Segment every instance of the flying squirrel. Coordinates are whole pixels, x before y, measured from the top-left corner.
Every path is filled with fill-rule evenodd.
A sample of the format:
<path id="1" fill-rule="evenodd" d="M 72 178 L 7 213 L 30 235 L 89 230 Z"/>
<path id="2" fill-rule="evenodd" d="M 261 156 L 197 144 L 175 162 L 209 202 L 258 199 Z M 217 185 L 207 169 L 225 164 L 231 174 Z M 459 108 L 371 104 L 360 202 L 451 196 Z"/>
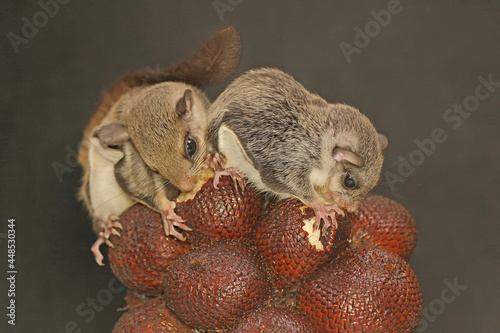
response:
<path id="1" fill-rule="evenodd" d="M 112 234 L 119 235 L 118 229 L 122 229 L 118 216 L 136 202 L 140 202 L 161 213 L 166 235 L 171 235 L 181 240 L 186 238 L 173 227 L 190 230 L 176 213 L 174 199 L 181 193 L 191 191 L 200 177 L 206 157 L 209 101 L 200 88 L 224 83 L 231 78 L 238 64 L 241 51 L 240 35 L 233 26 L 217 32 L 193 56 L 168 69 L 144 70 L 128 73 L 116 81 L 103 95 L 99 105 L 85 130 L 79 153 L 79 161 L 83 169 L 83 177 L 79 195 L 93 220 L 93 229 L 99 236 L 91 249 L 97 263 L 102 266 L 103 257 L 98 247 L 104 243 L 113 246 L 109 239 Z"/>
<path id="2" fill-rule="evenodd" d="M 248 71 L 236 79 L 219 95 L 210 108 L 209 143 L 215 153 L 210 164 L 215 168 L 223 169 L 216 172 L 215 184 L 219 175 L 228 174 L 240 181 L 244 176 L 261 192 L 270 193 L 279 198 L 297 198 L 315 210 L 315 230 L 323 220 L 323 233 L 331 225 L 337 227 L 336 215 L 345 215 L 344 210 L 355 213 L 365 196 L 378 183 L 383 162 L 382 150 L 388 145 L 386 137 L 378 133 L 370 120 L 357 109 L 348 105 L 329 103 L 319 96 L 308 91 L 291 76 L 278 69 L 270 68 L 261 68 Z"/>

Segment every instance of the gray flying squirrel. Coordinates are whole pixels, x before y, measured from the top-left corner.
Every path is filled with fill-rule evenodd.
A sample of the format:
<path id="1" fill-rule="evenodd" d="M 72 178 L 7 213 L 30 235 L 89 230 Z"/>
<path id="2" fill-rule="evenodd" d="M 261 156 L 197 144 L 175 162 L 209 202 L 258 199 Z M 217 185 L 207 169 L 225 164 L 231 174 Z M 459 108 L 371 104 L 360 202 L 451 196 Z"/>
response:
<path id="1" fill-rule="evenodd" d="M 241 51 L 240 35 L 232 26 L 213 35 L 201 49 L 191 57 L 170 68 L 151 71 L 146 70 L 129 73 L 118 80 L 105 92 L 97 109 L 86 128 L 79 152 L 79 160 L 84 172 L 79 195 L 92 217 L 94 230 L 99 237 L 91 249 L 98 264 L 102 265 L 103 257 L 98 247 L 104 243 L 112 246 L 109 238 L 112 234 L 119 235 L 120 224 L 118 217 L 122 212 L 136 202 L 140 202 L 161 213 L 166 234 L 184 241 L 184 236 L 175 229 L 190 230 L 176 213 L 174 200 L 180 193 L 191 191 L 201 176 L 206 156 L 209 100 L 199 88 L 226 82 L 233 74 L 238 64 Z"/>
<path id="2" fill-rule="evenodd" d="M 262 68 L 248 71 L 232 82 L 213 103 L 210 109 L 209 141 L 212 151 L 216 152 L 211 163 L 213 167 L 222 166 L 223 171 L 217 170 L 216 175 L 230 174 L 235 178 L 245 177 L 260 191 L 273 194 L 279 198 L 296 197 L 315 210 L 315 228 L 319 229 L 322 218 L 324 220 L 323 233 L 331 224 L 335 229 L 337 214 L 344 215 L 344 210 L 355 213 L 365 196 L 378 183 L 383 162 L 382 150 L 388 145 L 386 137 L 378 133 L 368 118 L 353 107 L 343 104 L 330 104 L 319 96 L 310 92 L 289 75 L 277 69 Z"/>

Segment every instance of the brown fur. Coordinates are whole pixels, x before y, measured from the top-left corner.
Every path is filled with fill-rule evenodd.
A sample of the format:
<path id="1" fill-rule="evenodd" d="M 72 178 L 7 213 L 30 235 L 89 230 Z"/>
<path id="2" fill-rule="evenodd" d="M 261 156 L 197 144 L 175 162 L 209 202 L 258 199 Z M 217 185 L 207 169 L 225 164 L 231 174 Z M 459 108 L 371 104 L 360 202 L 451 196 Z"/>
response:
<path id="1" fill-rule="evenodd" d="M 116 81 L 102 96 L 98 107 L 85 129 L 79 152 L 79 161 L 84 171 L 79 196 L 92 214 L 91 198 L 89 196 L 89 179 L 90 175 L 89 164 L 89 139 L 94 136 L 96 129 L 103 125 L 120 121 L 120 108 L 116 107 L 119 101 L 126 95 L 133 95 L 139 91 L 163 82 L 181 82 L 198 87 L 219 84 L 223 83 L 229 79 L 236 69 L 241 51 L 240 36 L 234 27 L 230 27 L 220 31 L 207 41 L 205 45 L 191 57 L 170 68 L 152 71 L 142 70 L 126 74 Z M 209 103 L 205 100 L 199 105 L 205 107 L 204 103 Z M 127 122 L 123 117 L 121 123 Z"/>

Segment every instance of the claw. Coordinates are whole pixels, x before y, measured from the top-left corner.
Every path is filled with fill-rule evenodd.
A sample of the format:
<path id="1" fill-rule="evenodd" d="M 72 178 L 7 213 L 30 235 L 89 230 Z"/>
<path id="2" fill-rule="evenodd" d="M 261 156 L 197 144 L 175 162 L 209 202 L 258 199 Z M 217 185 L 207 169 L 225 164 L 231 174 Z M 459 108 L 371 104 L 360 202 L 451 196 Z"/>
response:
<path id="1" fill-rule="evenodd" d="M 230 176 L 234 183 L 235 188 L 238 192 L 238 188 L 241 188 L 243 192 L 245 186 L 245 182 L 244 175 L 236 169 L 227 167 L 227 161 L 224 156 L 216 152 L 212 155 L 207 155 L 206 162 L 215 172 L 213 183 L 214 187 L 217 188 L 220 182 L 220 176 Z"/>
<path id="2" fill-rule="evenodd" d="M 123 230 L 122 225 L 118 222 L 120 217 L 114 216 L 109 216 L 107 222 L 99 221 L 99 225 L 102 230 L 98 234 L 99 236 L 95 243 L 92 245 L 91 250 L 94 256 L 95 260 L 98 265 L 103 266 L 103 260 L 104 258 L 102 254 L 99 249 L 100 245 L 105 244 L 114 249 L 114 246 L 109 239 L 111 235 L 115 235 L 121 238 L 121 234 L 116 230 L 118 228 Z"/>
<path id="3" fill-rule="evenodd" d="M 174 223 L 173 221 L 173 225 L 178 227 L 182 229 L 183 230 L 188 231 L 192 231 L 192 229 L 185 224 L 184 223 L 175 221 Z"/>
<path id="4" fill-rule="evenodd" d="M 120 229 L 123 230 L 123 225 L 122 227 L 121 223 L 117 222 L 113 222 L 112 225 L 112 227 L 116 229 Z"/>
<path id="5" fill-rule="evenodd" d="M 168 236 L 173 236 L 181 241 L 185 241 L 186 237 L 184 236 L 175 229 L 176 226 L 183 230 L 187 231 L 191 231 L 193 230 L 183 223 L 186 221 L 174 212 L 175 203 L 171 202 L 170 201 L 162 211 L 162 219 L 164 227 L 165 234 Z"/>
<path id="6" fill-rule="evenodd" d="M 323 234 L 326 234 L 327 229 L 331 226 L 335 229 L 337 228 L 337 223 L 336 216 L 335 212 L 331 214 L 324 214 L 326 215 L 320 214 L 316 214 L 316 222 L 314 226 L 315 230 L 319 228 L 321 220 L 322 218 L 324 222 L 323 226 L 322 231 Z"/>
<path id="7" fill-rule="evenodd" d="M 172 221 L 173 223 L 177 222 L 178 223 L 182 223 L 186 221 L 183 219 L 173 211 L 173 208 L 170 212 L 169 210 L 167 216 L 166 214 L 166 219 Z"/>
<path id="8" fill-rule="evenodd" d="M 338 225 L 336 217 L 339 215 L 344 216 L 346 213 L 335 204 L 326 206 L 322 204 L 313 204 L 309 206 L 314 209 L 315 213 L 315 217 L 314 230 L 318 229 L 321 223 L 322 219 L 324 222 L 322 230 L 322 233 L 325 234 L 328 228 L 331 226 L 336 229 Z"/>
<path id="9" fill-rule="evenodd" d="M 101 266 L 104 266 L 103 261 L 104 258 L 102 254 L 99 249 L 100 245 L 104 243 L 104 240 L 100 238 L 98 238 L 91 248 L 91 251 L 94 255 L 96 263 Z"/>
<path id="10" fill-rule="evenodd" d="M 120 220 L 121 219 L 117 216 L 111 215 L 113 216 L 109 216 L 108 221 L 109 222 L 116 222 Z"/>
<path id="11" fill-rule="evenodd" d="M 238 191 L 239 187 L 243 191 L 244 191 L 245 185 L 245 179 L 243 174 L 237 170 L 233 168 L 231 168 L 221 171 L 215 171 L 214 180 L 214 187 L 218 189 L 218 185 L 220 182 L 220 177 L 223 176 L 230 176 L 233 180 L 236 191 Z"/>
<path id="12" fill-rule="evenodd" d="M 172 236 L 180 240 L 181 241 L 185 241 L 186 237 L 182 235 L 182 234 L 175 230 L 174 226 L 180 227 L 180 228 L 184 230 L 190 231 L 193 229 L 191 229 L 181 222 L 171 219 L 167 216 L 163 215 L 162 218 L 163 221 L 165 234 L 168 236 Z"/>
<path id="13" fill-rule="evenodd" d="M 217 153 L 212 154 L 208 154 L 205 162 L 207 166 L 215 170 L 225 169 L 227 162 L 223 156 L 216 152 Z"/>
<path id="14" fill-rule="evenodd" d="M 220 178 L 224 172 L 225 171 L 215 171 L 214 175 L 213 184 L 214 188 L 218 188 L 219 182 L 220 182 Z"/>
<path id="15" fill-rule="evenodd" d="M 170 230 L 170 235 L 176 238 L 181 241 L 185 241 L 186 239 L 186 237 L 182 235 L 182 234 L 178 232 L 174 229 Z"/>

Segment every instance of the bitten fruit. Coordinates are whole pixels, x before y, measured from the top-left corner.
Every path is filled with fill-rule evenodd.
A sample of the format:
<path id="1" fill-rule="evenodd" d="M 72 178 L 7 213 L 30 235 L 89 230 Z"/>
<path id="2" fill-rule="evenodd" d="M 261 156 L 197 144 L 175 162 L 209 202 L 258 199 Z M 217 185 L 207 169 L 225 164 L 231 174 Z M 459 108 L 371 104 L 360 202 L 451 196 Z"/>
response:
<path id="1" fill-rule="evenodd" d="M 348 246 L 348 239 L 351 229 L 351 224 L 348 218 L 338 217 L 338 225 L 336 229 L 329 227 L 326 233 L 320 232 L 321 228 L 317 230 L 313 230 L 315 212 L 303 204 L 299 199 L 286 199 L 270 203 L 260 217 L 254 235 L 254 244 L 268 264 L 276 273 L 277 283 L 281 288 L 295 284 L 312 272 L 330 261 Z"/>

